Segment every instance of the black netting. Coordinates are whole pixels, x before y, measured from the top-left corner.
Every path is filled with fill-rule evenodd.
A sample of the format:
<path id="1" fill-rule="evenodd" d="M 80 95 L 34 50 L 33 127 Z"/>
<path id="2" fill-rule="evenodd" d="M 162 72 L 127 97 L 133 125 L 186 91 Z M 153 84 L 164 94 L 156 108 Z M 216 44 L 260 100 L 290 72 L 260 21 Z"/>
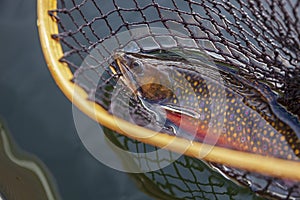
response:
<path id="1" fill-rule="evenodd" d="M 141 174 L 132 174 L 132 176 L 137 182 L 140 188 L 150 195 L 162 200 L 177 199 L 261 199 L 265 198 L 276 199 L 299 199 L 299 185 L 291 184 L 293 186 L 288 186 L 281 180 L 263 176 L 259 174 L 250 173 L 245 171 L 229 168 L 225 166 L 215 165 L 213 166 L 221 170 L 231 177 L 233 177 L 241 183 L 242 185 L 234 183 L 221 175 L 218 170 L 212 169 L 210 165 L 200 160 L 186 156 L 182 156 L 166 167 L 159 170 L 148 172 Z M 106 136 L 114 143 L 121 148 L 133 152 L 140 152 L 142 153 L 158 149 L 129 138 L 104 128 Z M 149 167 L 153 163 L 159 164 L 165 161 L 163 157 L 157 154 L 155 158 L 151 156 L 147 157 L 132 156 L 132 160 L 127 160 L 123 162 L 134 162 L 138 165 L 142 165 L 141 162 L 145 162 L 149 163 Z M 251 190 L 261 195 L 263 196 L 256 196 Z M 244 186 L 249 186 L 250 190 Z"/>
<path id="2" fill-rule="evenodd" d="M 190 199 L 192 200 L 201 199 L 264 199 L 258 196 L 247 188 L 237 184 L 225 178 L 216 171 L 212 169 L 205 163 L 200 160 L 185 156 L 183 156 L 178 159 L 168 166 L 159 170 L 149 172 L 141 174 L 130 174 L 137 182 L 140 188 L 147 193 L 157 199 L 165 200 Z M 149 146 L 121 135 L 113 132 L 105 128 L 105 132 L 108 138 L 121 148 L 133 152 L 142 152 L 149 151 Z M 158 153 L 155 159 L 149 157 L 144 160 L 150 163 L 157 163 L 164 162 Z M 133 157 L 132 160 L 125 160 L 128 162 L 135 162 L 139 165 L 141 160 L 137 157 Z"/>
<path id="3" fill-rule="evenodd" d="M 131 45 L 129 40 L 125 43 L 119 35 L 125 31 L 129 31 L 127 37 L 134 38 L 134 48 L 143 49 L 144 39 L 151 36 L 159 48 L 164 47 L 166 40 L 184 49 L 190 47 L 184 42 L 191 38 L 196 42 L 196 47 L 202 48 L 214 61 L 223 65 L 234 66 L 234 75 L 224 75 L 225 84 L 238 88 L 240 82 L 235 76 L 254 81 L 257 88 L 262 84 L 267 85 L 274 95 L 269 98 L 262 97 L 259 93 L 264 93 L 265 89 L 260 87 L 250 100 L 245 100 L 248 105 L 261 109 L 261 115 L 271 122 L 283 121 L 299 131 L 300 102 L 300 0 L 250 0 L 246 1 L 238 0 L 200 0 L 196 1 L 188 0 L 129 0 L 125 1 L 121 0 L 104 1 L 98 0 L 73 0 L 69 1 L 59 0 L 57 10 L 49 11 L 50 15 L 58 21 L 60 31 L 58 35 L 53 35 L 53 39 L 60 39 L 65 53 L 60 62 L 66 62 L 74 74 L 74 80 L 89 93 L 91 99 L 109 110 L 112 96 L 111 96 L 121 72 L 113 73 L 109 67 L 114 64 L 111 56 L 116 46 L 123 48 Z M 296 183 L 287 184 L 281 180 L 274 179 L 227 168 L 223 166 L 217 167 L 246 185 L 250 184 L 253 190 L 283 198 L 294 197 L 299 197 L 299 189 Z M 150 113 L 135 99 L 130 99 L 131 92 L 121 89 L 116 92 L 123 97 L 116 106 L 130 104 L 130 111 L 139 125 L 150 124 L 156 127 L 163 127 L 163 131 L 172 133 L 174 129 L 152 119 L 155 113 Z M 199 179 L 194 190 L 200 193 L 194 196 L 193 189 L 183 191 L 191 195 L 190 199 L 199 199 L 211 197 L 217 199 L 221 193 L 211 188 L 207 189 L 205 184 L 200 184 L 204 179 Z M 294 149 L 299 149 L 299 134 L 289 135 L 285 138 Z M 150 27 L 159 27 L 169 30 L 158 37 L 153 37 Z M 150 29 L 149 34 L 137 35 L 131 32 L 135 28 Z M 172 194 L 169 183 L 159 186 L 160 190 L 167 189 Z M 287 110 L 288 116 L 277 116 L 281 108 Z M 225 192 L 229 199 L 235 199 L 230 194 Z M 184 195 L 179 198 L 189 198 Z M 273 111 L 280 107 L 278 112 Z M 173 179 L 179 178 L 177 174 Z M 165 176 L 163 172 L 159 176 Z M 154 173 L 150 176 L 155 177 Z"/>
<path id="4" fill-rule="evenodd" d="M 62 31 L 53 37 L 61 40 L 66 47 L 63 61 L 67 62 L 74 70 L 79 68 L 80 64 L 93 48 L 114 35 L 122 31 L 129 30 L 133 27 L 140 25 L 145 25 L 170 28 L 180 31 L 196 40 L 201 40 L 206 51 L 218 54 L 227 64 L 239 64 L 239 73 L 249 76 L 253 76 L 257 79 L 268 83 L 271 88 L 279 93 L 279 102 L 287 106 L 290 111 L 299 116 L 300 115 L 298 90 L 299 86 L 299 56 L 300 52 L 299 35 L 299 1 L 202 1 L 148 1 L 138 2 L 132 1 L 113 1 L 104 3 L 100 1 L 73 1 L 69 2 L 59 1 L 61 7 L 58 11 L 58 22 Z"/>
<path id="5" fill-rule="evenodd" d="M 58 22 L 62 31 L 53 37 L 61 40 L 66 47 L 63 61 L 67 62 L 72 68 L 77 69 L 83 60 L 95 46 L 122 31 L 129 30 L 134 26 L 145 25 L 170 28 L 180 31 L 196 40 L 201 40 L 206 51 L 215 53 L 221 56 L 226 63 L 239 65 L 240 73 L 249 76 L 253 76 L 257 79 L 268 83 L 271 88 L 279 93 L 279 102 L 287 106 L 290 111 L 299 116 L 300 115 L 298 90 L 299 86 L 299 56 L 300 52 L 299 31 L 299 1 L 216 1 L 174 1 L 125 1 L 113 1 L 109 2 L 95 1 L 59 1 L 60 9 L 58 9 Z"/>

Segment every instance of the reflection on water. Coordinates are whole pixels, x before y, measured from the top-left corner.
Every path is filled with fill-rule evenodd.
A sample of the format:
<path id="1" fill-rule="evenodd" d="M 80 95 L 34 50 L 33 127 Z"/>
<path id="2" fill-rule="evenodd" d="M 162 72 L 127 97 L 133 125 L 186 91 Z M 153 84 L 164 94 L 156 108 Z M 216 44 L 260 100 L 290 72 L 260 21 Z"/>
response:
<path id="1" fill-rule="evenodd" d="M 53 177 L 55 183 L 63 200 L 80 200 L 85 199 L 89 200 L 108 199 L 142 199 L 149 200 L 151 198 L 139 191 L 133 183 L 126 173 L 121 173 L 117 171 L 100 164 L 99 162 L 92 158 L 82 145 L 77 135 L 72 116 L 72 105 L 65 97 L 56 85 L 48 70 L 41 49 L 36 24 L 36 1 L 8 0 L 0 0 L 0 23 L 1 27 L 0 36 L 0 58 L 1 62 L 0 67 L 0 114 L 5 120 L 10 130 L 11 136 L 21 149 L 32 154 L 37 157 L 46 165 Z M 104 4 L 111 1 L 105 1 Z"/>
<path id="2" fill-rule="evenodd" d="M 0 169 L 0 199 L 6 200 L 17 199 L 31 200 L 33 199 L 54 200 L 59 199 L 58 195 L 50 180 L 51 180 L 48 173 L 45 168 L 38 159 L 28 155 L 19 152 L 13 144 L 13 141 L 11 141 L 8 133 L 0 122 L 0 158 L 1 162 Z"/>
<path id="3" fill-rule="evenodd" d="M 5 200 L 7 199 L 3 196 L 4 195 L 0 193 L 0 200 Z"/>

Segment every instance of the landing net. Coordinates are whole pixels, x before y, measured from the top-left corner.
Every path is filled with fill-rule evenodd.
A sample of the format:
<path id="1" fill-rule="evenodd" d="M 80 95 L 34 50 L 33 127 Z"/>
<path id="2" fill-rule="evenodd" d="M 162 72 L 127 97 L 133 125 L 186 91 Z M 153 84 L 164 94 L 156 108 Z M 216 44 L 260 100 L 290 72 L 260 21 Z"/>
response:
<path id="1" fill-rule="evenodd" d="M 203 1 L 151 0 L 140 1 L 134 0 L 123 1 L 119 0 L 106 1 L 86 0 L 74 0 L 68 1 L 60 0 L 47 3 L 39 2 L 39 22 L 43 48 L 52 73 L 58 84 L 70 99 L 72 98 L 73 83 L 77 83 L 84 91 L 79 92 L 90 102 L 96 102 L 105 116 L 109 116 L 109 108 L 115 83 L 121 75 L 112 72 L 109 66 L 112 61 L 111 55 L 114 50 L 105 42 L 113 38 L 118 47 L 125 47 L 131 44 L 118 41 L 118 35 L 126 31 L 130 33 L 135 28 L 146 28 L 156 27 L 168 30 L 175 30 L 163 34 L 163 36 L 173 37 L 174 45 L 184 48 L 190 47 L 184 41 L 191 38 L 211 57 L 229 66 L 235 66 L 237 76 L 245 77 L 267 85 L 276 96 L 276 102 L 288 111 L 291 121 L 299 123 L 300 111 L 300 21 L 300 1 L 292 0 L 283 1 L 279 0 L 273 1 L 207 0 Z M 101 123 L 115 130 L 109 118 L 101 119 L 101 113 L 95 117 L 90 110 L 91 104 L 78 101 L 77 106 Z M 296 178 L 300 163 L 279 161 L 276 166 L 280 166 L 282 171 L 286 171 L 283 166 L 290 166 L 289 175 L 282 176 L 292 178 L 294 173 Z M 132 110 L 147 119 L 149 114 L 142 109 L 138 102 L 131 101 Z M 257 161 L 256 166 L 246 169 L 269 174 L 271 166 L 265 166 Z M 90 55 L 95 48 L 101 49 L 97 55 L 101 57 L 101 61 L 97 60 L 86 62 L 86 57 Z M 135 48 L 139 50 L 143 48 L 142 42 L 146 35 L 135 35 Z M 148 141 L 138 138 L 135 134 L 123 133 L 145 143 L 156 145 L 159 140 Z M 152 40 L 161 48 L 164 44 L 153 36 Z M 238 154 L 245 155 L 245 161 L 237 160 L 247 166 L 247 154 Z M 214 162 L 218 161 L 217 156 L 207 160 Z M 72 82 L 66 84 L 57 80 L 69 80 Z M 294 196 L 291 189 L 285 196 Z M 230 174 L 230 169 L 222 169 Z M 169 132 L 165 128 L 162 132 Z M 137 132 L 145 129 L 136 129 Z M 225 162 L 220 164 L 231 164 Z M 167 139 L 162 137 L 162 141 Z M 241 176 L 246 176 L 241 172 Z M 236 176 L 237 172 L 232 175 Z M 48 37 L 49 41 L 45 41 Z"/>

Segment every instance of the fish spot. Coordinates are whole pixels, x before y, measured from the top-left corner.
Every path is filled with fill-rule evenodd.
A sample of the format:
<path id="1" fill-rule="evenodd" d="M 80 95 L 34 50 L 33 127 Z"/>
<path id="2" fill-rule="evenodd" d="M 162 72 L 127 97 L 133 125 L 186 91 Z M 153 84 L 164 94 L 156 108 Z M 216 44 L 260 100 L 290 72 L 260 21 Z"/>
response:
<path id="1" fill-rule="evenodd" d="M 281 155 L 284 155 L 284 153 L 285 152 L 281 151 L 280 150 L 279 155 L 283 156 Z"/>
<path id="2" fill-rule="evenodd" d="M 271 126 L 275 127 L 276 123 L 275 125 L 275 122 L 271 122 Z"/>
<path id="3" fill-rule="evenodd" d="M 243 143 L 246 141 L 246 137 L 244 136 L 242 136 L 240 140 L 241 140 L 242 144 Z"/>
<path id="4" fill-rule="evenodd" d="M 267 135 L 268 131 L 267 133 L 267 130 L 263 130 L 263 134 L 266 135 Z"/>
<path id="5" fill-rule="evenodd" d="M 242 132 L 242 126 L 240 125 L 238 125 L 236 129 L 236 130 L 240 132 L 241 130 Z"/>
<path id="6" fill-rule="evenodd" d="M 217 129 L 213 129 L 213 131 L 212 131 L 214 135 L 217 135 L 218 132 Z"/>
<path id="7" fill-rule="evenodd" d="M 249 116 L 250 112 L 249 108 L 248 110 L 247 108 L 244 113 L 245 116 Z"/>
<path id="8" fill-rule="evenodd" d="M 251 132 L 251 128 L 249 126 L 247 129 L 246 127 L 246 132 L 249 133 Z"/>

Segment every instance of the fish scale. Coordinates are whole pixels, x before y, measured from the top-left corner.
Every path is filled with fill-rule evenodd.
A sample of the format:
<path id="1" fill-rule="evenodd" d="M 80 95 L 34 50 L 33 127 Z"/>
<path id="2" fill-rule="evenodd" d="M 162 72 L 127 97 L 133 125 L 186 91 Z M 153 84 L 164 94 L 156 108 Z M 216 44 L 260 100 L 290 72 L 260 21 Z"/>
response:
<path id="1" fill-rule="evenodd" d="M 155 102 L 162 106 L 166 111 L 167 115 L 167 119 L 182 129 L 189 133 L 195 133 L 195 139 L 209 143 L 234 149 L 244 151 L 281 158 L 293 160 L 299 160 L 300 150 L 300 141 L 293 129 L 275 115 L 272 112 L 267 100 L 271 97 L 262 96 L 263 87 L 258 89 L 251 86 L 261 87 L 257 84 L 249 84 L 249 80 L 238 79 L 233 75 L 228 72 L 220 71 L 221 77 L 229 76 L 223 84 L 208 76 L 213 76 L 213 70 L 211 75 L 208 73 L 203 73 L 199 70 L 193 70 L 197 64 L 164 59 L 160 60 L 156 57 L 152 57 L 146 54 L 140 53 L 120 53 L 115 56 L 116 63 L 123 75 L 121 79 L 134 93 L 138 97 L 150 102 Z M 195 68 L 200 69 L 204 67 L 199 65 Z M 133 63 L 139 63 L 139 66 L 133 65 Z"/>
<path id="2" fill-rule="evenodd" d="M 224 120 L 223 131 L 220 137 L 219 145 L 233 148 L 235 149 L 257 153 L 264 155 L 272 155 L 276 157 L 288 159 L 299 160 L 299 151 L 293 142 L 289 142 L 288 139 L 295 140 L 292 136 L 295 135 L 290 128 L 285 126 L 283 122 L 277 120 L 273 114 L 269 113 L 269 116 L 264 115 L 263 112 L 259 112 L 255 107 L 250 107 L 244 102 L 242 97 L 232 92 L 228 89 L 225 89 L 226 93 L 226 97 L 225 116 Z M 207 85 L 201 76 L 196 74 L 192 79 L 187 71 L 178 69 L 181 73 L 186 74 L 185 79 L 189 81 L 190 85 L 194 88 L 194 92 L 198 97 L 200 104 L 204 102 L 203 108 L 207 108 L 207 113 L 200 105 L 199 112 L 204 112 L 208 116 L 212 115 L 210 108 L 211 104 L 210 97 L 211 99 L 211 95 L 215 93 L 214 88 L 219 88 L 211 83 L 209 91 Z M 203 138 L 199 134 L 207 133 L 208 125 L 210 117 L 208 117 L 208 120 L 202 120 L 198 121 L 198 133 L 197 138 Z M 190 121 L 196 120 L 192 118 L 183 118 L 181 124 L 184 128 L 189 130 L 197 127 L 191 126 Z M 172 114 L 167 117 L 174 123 L 178 125 L 179 119 L 172 120 Z M 175 75 L 173 78 L 175 83 L 181 83 Z M 203 100 L 203 96 L 207 96 L 206 100 Z M 297 137 L 296 139 L 299 144 L 299 140 Z M 275 144 L 277 148 L 273 148 Z M 174 84 L 175 88 L 178 85 Z M 181 96 L 185 95 L 183 92 Z M 276 134 L 277 132 L 281 134 Z"/>

